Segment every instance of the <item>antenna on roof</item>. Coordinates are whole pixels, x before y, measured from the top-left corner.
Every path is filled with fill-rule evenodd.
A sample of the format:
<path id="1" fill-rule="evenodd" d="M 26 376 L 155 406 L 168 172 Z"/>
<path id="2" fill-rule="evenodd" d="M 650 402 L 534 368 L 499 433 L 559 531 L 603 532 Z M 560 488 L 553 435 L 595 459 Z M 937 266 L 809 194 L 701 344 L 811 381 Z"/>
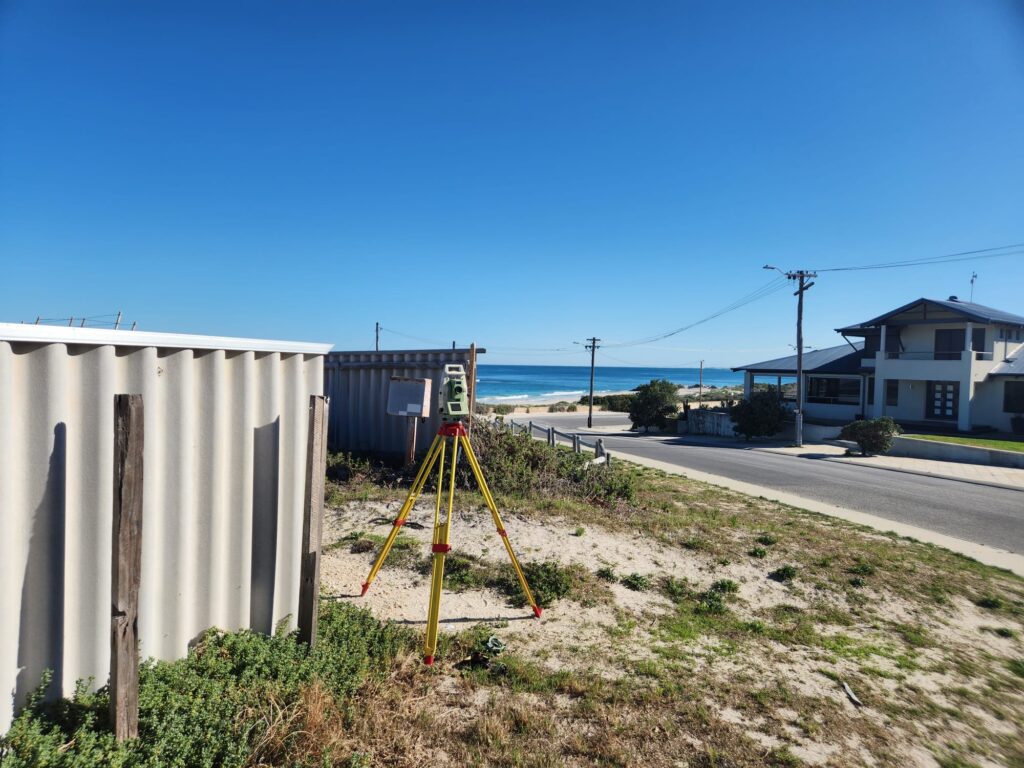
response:
<path id="1" fill-rule="evenodd" d="M 973 297 L 974 285 L 976 281 L 978 276 L 976 271 L 972 271 L 972 274 L 970 282 L 971 286 L 970 299 L 971 303 L 973 303 Z"/>

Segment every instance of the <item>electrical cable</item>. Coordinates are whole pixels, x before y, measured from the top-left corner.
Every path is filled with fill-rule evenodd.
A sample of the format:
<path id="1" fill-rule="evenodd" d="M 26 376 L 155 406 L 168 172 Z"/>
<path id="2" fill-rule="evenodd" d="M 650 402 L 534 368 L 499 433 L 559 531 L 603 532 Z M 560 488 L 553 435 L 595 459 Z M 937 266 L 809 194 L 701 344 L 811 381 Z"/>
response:
<path id="1" fill-rule="evenodd" d="M 1024 243 L 1017 243 L 991 248 L 987 248 L 961 252 L 932 257 L 924 257 L 906 260 L 863 265 L 814 269 L 808 271 L 823 272 L 859 271 L 865 270 L 898 268 L 938 264 L 951 263 L 1016 255 L 1024 253 Z"/>
<path id="2" fill-rule="evenodd" d="M 732 312 L 770 295 L 786 287 L 788 280 L 780 276 L 750 293 L 736 300 L 730 304 L 703 318 L 676 329 L 652 336 L 627 342 L 613 343 L 605 343 L 604 347 L 625 347 L 649 344 L 678 334 L 728 313 Z"/>

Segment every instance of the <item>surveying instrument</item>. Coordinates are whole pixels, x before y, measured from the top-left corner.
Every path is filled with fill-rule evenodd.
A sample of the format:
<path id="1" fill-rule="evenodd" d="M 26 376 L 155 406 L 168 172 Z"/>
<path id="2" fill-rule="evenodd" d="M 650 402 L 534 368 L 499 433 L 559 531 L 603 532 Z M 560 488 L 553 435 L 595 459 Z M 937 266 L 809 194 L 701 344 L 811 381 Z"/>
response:
<path id="1" fill-rule="evenodd" d="M 465 423 L 470 417 L 466 374 L 462 366 L 447 364 L 444 369 L 444 379 L 440 389 L 438 409 L 442 423 L 418 471 L 412 486 L 395 520 L 393 526 L 362 587 L 361 596 L 365 595 L 382 566 L 435 465 L 438 469 L 432 545 L 432 570 L 428 617 L 424 650 L 424 664 L 432 665 L 437 644 L 439 613 L 446 554 L 451 550 L 450 539 L 456 472 L 460 446 L 464 452 L 479 489 L 502 541 L 523 592 L 536 617 L 540 618 L 542 610 L 535 600 L 508 536 L 469 439 Z M 447 492 L 447 507 L 443 519 L 441 515 L 442 497 Z"/>

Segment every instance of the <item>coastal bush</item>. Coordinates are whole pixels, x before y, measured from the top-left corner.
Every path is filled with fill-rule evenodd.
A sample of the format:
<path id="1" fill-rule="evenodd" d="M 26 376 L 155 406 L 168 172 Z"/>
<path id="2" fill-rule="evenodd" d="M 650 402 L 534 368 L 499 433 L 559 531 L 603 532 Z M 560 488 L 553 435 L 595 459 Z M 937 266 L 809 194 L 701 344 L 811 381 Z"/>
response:
<path id="1" fill-rule="evenodd" d="M 534 496 L 563 496 L 598 503 L 634 500 L 637 490 L 636 474 L 627 467 L 613 464 L 588 466 L 590 456 L 550 446 L 522 432 L 514 435 L 503 425 L 479 421 L 474 424 L 471 441 L 491 491 L 522 498 Z M 459 479 L 463 487 L 476 488 L 466 466 L 460 464 Z"/>
<path id="2" fill-rule="evenodd" d="M 570 408 L 576 408 L 571 404 L 567 402 L 561 401 L 556 403 L 555 403 L 548 406 L 548 412 L 551 413 L 566 412 L 570 410 Z"/>
<path id="3" fill-rule="evenodd" d="M 493 412 L 497 415 L 508 415 L 514 413 L 514 406 L 507 404 L 498 404 L 493 406 Z"/>
<path id="4" fill-rule="evenodd" d="M 647 431 L 652 426 L 662 429 L 666 428 L 669 418 L 677 416 L 679 404 L 676 385 L 666 379 L 655 379 L 647 384 L 638 386 L 629 410 L 629 416 L 634 429 L 642 427 Z"/>
<path id="5" fill-rule="evenodd" d="M 868 456 L 872 454 L 886 454 L 892 447 L 894 438 L 902 432 L 902 428 L 890 417 L 885 416 L 869 420 L 858 420 L 844 426 L 840 434 L 840 439 L 856 442 L 863 456 Z"/>
<path id="6" fill-rule="evenodd" d="M 605 411 L 624 412 L 629 412 L 632 403 L 635 398 L 635 394 L 617 394 L 615 395 L 598 395 L 594 397 L 594 405 L 602 407 Z M 589 397 L 585 395 L 579 399 L 578 405 L 588 406 Z"/>
<path id="7" fill-rule="evenodd" d="M 731 414 L 732 418 L 735 423 L 735 433 L 745 436 L 748 441 L 753 437 L 774 435 L 781 430 L 786 413 L 786 411 L 774 390 L 752 392 L 750 396 L 733 406 Z"/>
<path id="8" fill-rule="evenodd" d="M 414 649 L 415 636 L 410 630 L 378 622 L 370 612 L 341 603 L 323 603 L 320 608 L 318 643 L 312 651 L 291 632 L 279 631 L 271 637 L 247 630 L 229 633 L 210 629 L 182 660 L 143 662 L 139 672 L 139 739 L 116 743 L 108 718 L 109 692 L 107 686 L 90 693 L 87 681 L 80 682 L 73 697 L 49 703 L 41 696 L 51 675 L 47 675 L 0 742 L 0 762 L 5 768 L 115 766 L 177 766 L 324 765 L 346 755 L 330 754 L 328 745 L 311 744 L 300 723 L 285 723 L 272 715 L 300 711 L 310 690 L 320 691 L 329 711 L 322 714 L 342 722 L 344 705 L 368 677 L 382 675 L 398 653 Z"/>

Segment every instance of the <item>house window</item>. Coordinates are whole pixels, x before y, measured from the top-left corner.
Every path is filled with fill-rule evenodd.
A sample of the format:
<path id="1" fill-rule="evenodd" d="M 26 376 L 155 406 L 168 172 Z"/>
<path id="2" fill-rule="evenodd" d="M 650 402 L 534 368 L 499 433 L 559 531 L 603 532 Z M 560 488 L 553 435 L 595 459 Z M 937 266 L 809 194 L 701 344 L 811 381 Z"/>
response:
<path id="1" fill-rule="evenodd" d="M 874 405 L 875 398 L 874 391 L 875 380 L 874 377 L 868 377 L 867 382 L 867 405 Z"/>
<path id="2" fill-rule="evenodd" d="M 1003 409 L 1004 413 L 1024 414 L 1024 381 L 1006 381 L 1004 385 L 1004 398 Z"/>
<path id="3" fill-rule="evenodd" d="M 961 354 L 965 347 L 965 329 L 935 329 L 934 359 L 939 360 L 960 360 Z"/>
<path id="4" fill-rule="evenodd" d="M 860 379 L 849 377 L 809 377 L 807 383 L 807 401 L 812 403 L 835 404 L 845 404 L 858 405 L 860 401 Z"/>
<path id="5" fill-rule="evenodd" d="M 886 386 L 885 403 L 888 406 L 898 406 L 899 388 L 899 380 L 892 380 L 890 379 L 885 382 Z"/>

